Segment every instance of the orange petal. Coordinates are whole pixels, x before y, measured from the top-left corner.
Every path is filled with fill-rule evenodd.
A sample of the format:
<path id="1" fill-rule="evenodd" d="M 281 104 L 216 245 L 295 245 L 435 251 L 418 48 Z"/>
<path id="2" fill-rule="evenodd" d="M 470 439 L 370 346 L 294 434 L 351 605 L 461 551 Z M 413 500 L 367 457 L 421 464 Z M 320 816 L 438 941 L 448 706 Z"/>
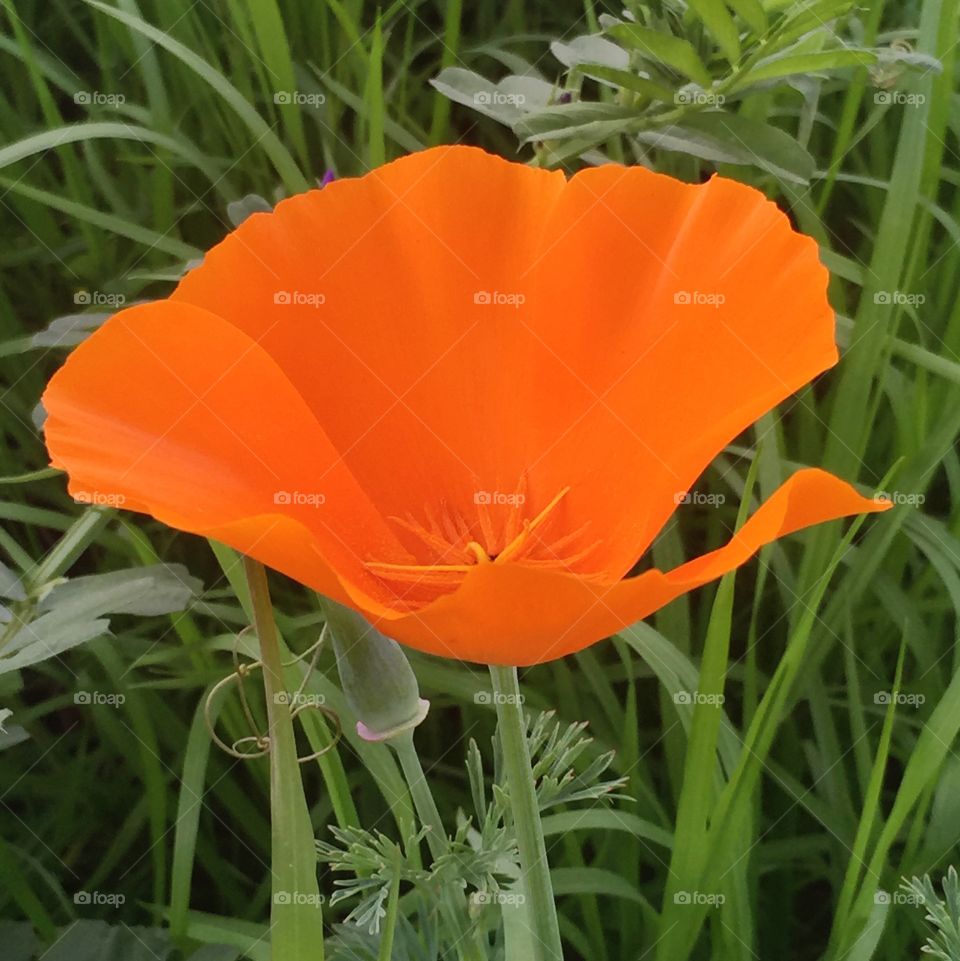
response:
<path id="1" fill-rule="evenodd" d="M 322 591 L 341 598 L 343 591 L 328 565 L 360 587 L 370 578 L 363 565 L 369 555 L 407 557 L 342 462 L 305 403 L 273 360 L 247 335 L 215 315 L 184 303 L 159 302 L 130 308 L 119 313 L 76 349 L 50 383 L 42 400 L 49 415 L 44 429 L 53 464 L 69 472 L 71 493 L 83 500 L 109 503 L 150 514 L 176 528 L 219 539 Z"/>
<path id="2" fill-rule="evenodd" d="M 604 166 L 572 177 L 507 162 L 472 147 L 441 147 L 410 155 L 357 179 L 346 179 L 282 202 L 273 214 L 253 215 L 186 276 L 172 297 L 220 314 L 259 342 L 283 369 L 384 516 L 412 516 L 423 524 L 425 508 L 445 506 L 479 525 L 474 497 L 479 490 L 510 493 L 526 483 L 528 516 L 534 516 L 568 485 L 572 488 L 557 513 L 557 530 L 583 532 L 564 552 L 574 557 L 601 540 L 575 567 L 622 574 L 631 567 L 674 509 L 676 495 L 688 489 L 718 451 L 749 424 L 836 361 L 833 318 L 815 242 L 792 231 L 787 217 L 753 188 L 720 178 L 692 186 L 638 167 Z M 678 295 L 707 303 L 675 304 Z"/>
<path id="3" fill-rule="evenodd" d="M 531 449 L 527 439 L 538 417 L 517 399 L 531 368 L 530 349 L 542 351 L 518 321 L 518 307 L 476 302 L 517 292 L 520 275 L 538 255 L 548 212 L 565 186 L 565 176 L 516 164 L 471 147 L 444 147 L 412 154 L 358 179 L 345 179 L 279 203 L 274 214 L 252 215 L 183 279 L 172 298 L 213 310 L 261 343 L 287 374 L 384 516 L 414 514 L 422 523 L 424 507 L 445 505 L 471 515 L 477 488 L 515 491 L 526 462 L 543 451 L 543 443 Z M 546 358 L 546 366 L 561 370 L 558 360 Z"/>
<path id="4" fill-rule="evenodd" d="M 367 609 L 381 630 L 405 644 L 433 654 L 484 663 L 527 665 L 551 660 L 583 648 L 646 617 L 675 598 L 718 577 L 744 563 L 766 543 L 811 525 L 849 515 L 886 510 L 890 504 L 861 496 L 852 486 L 819 469 L 805 469 L 793 475 L 761 506 L 726 545 L 666 573 L 651 568 L 640 576 L 605 585 L 594 579 L 514 564 L 477 566 L 455 593 L 444 597 L 414 614 L 397 618 L 382 610 Z"/>
<path id="5" fill-rule="evenodd" d="M 557 416 L 568 424 L 553 447 L 531 464 L 531 474 L 545 486 L 572 485 L 565 507 L 568 528 L 590 520 L 590 533 L 604 538 L 603 547 L 591 557 L 594 568 L 622 574 L 629 570 L 675 509 L 677 496 L 686 492 L 722 448 L 759 417 L 837 361 L 833 314 L 826 297 L 828 276 L 813 240 L 795 232 L 784 214 L 756 189 L 719 177 L 694 186 L 640 168 L 608 165 L 574 175 L 551 215 L 545 236 L 552 238 L 528 276 L 539 311 L 537 335 L 568 365 L 563 387 L 536 374 L 535 391 L 560 400 Z"/>

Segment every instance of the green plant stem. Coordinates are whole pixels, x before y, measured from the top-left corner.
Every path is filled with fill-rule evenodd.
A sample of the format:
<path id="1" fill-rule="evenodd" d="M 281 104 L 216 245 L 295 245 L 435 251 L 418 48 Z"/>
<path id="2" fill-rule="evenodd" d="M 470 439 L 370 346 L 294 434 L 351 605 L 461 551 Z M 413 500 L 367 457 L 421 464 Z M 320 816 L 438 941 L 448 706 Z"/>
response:
<path id="1" fill-rule="evenodd" d="M 394 867 L 394 874 L 391 884 L 385 921 L 382 928 L 381 939 L 378 954 L 378 961 L 391 961 L 393 954 L 393 946 L 397 921 L 399 913 L 399 891 L 401 872 L 400 856 L 398 853 Z"/>
<path id="2" fill-rule="evenodd" d="M 413 730 L 403 732 L 390 740 L 398 758 L 420 822 L 427 830 L 426 838 L 432 857 L 437 860 L 446 851 L 446 837 L 441 818 L 414 744 Z M 484 961 L 485 955 L 476 939 L 476 932 L 470 928 L 464 929 L 460 923 L 455 903 L 448 889 L 441 894 L 441 908 L 452 931 L 457 932 L 456 948 L 460 957 L 472 961 Z"/>
<path id="3" fill-rule="evenodd" d="M 490 665 L 490 670 L 497 710 L 499 735 L 520 857 L 521 869 L 526 898 L 525 907 L 528 924 L 533 936 L 534 961 L 562 961 L 562 949 L 557 915 L 529 752 L 516 668 Z"/>
<path id="4" fill-rule="evenodd" d="M 249 588 L 254 622 L 260 645 L 269 730 L 272 866 L 271 961 L 323 961 L 323 928 L 314 847 L 314 834 L 302 783 L 292 718 L 287 696 L 277 697 L 286 691 L 279 641 L 264 568 L 256 561 L 244 556 L 244 568 Z"/>
<path id="5" fill-rule="evenodd" d="M 432 856 L 435 860 L 443 854 L 445 846 L 445 835 L 440 815 L 428 784 L 414 744 L 412 731 L 407 731 L 390 740 L 397 755 L 417 813 L 421 823 L 427 830 L 426 840 Z"/>

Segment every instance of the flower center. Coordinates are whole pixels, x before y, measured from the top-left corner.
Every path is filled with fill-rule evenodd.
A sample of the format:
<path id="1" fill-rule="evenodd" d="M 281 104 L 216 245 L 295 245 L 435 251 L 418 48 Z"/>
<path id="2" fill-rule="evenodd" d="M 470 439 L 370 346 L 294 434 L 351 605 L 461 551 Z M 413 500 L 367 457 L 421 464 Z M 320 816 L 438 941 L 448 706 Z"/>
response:
<path id="1" fill-rule="evenodd" d="M 520 491 L 504 499 L 506 504 L 491 504 L 489 495 L 477 498 L 477 519 L 472 525 L 460 514 L 444 508 L 438 518 L 431 509 L 426 511 L 427 523 L 423 524 L 411 516 L 391 519 L 420 542 L 424 552 L 431 554 L 431 563 L 415 564 L 400 564 L 370 561 L 365 566 L 374 574 L 386 580 L 410 584 L 422 584 L 438 588 L 453 587 L 473 568 L 485 564 L 505 564 L 512 561 L 520 561 L 533 566 L 568 568 L 596 546 L 570 554 L 570 546 L 578 540 L 584 528 L 547 540 L 543 531 L 556 516 L 558 507 L 571 489 L 568 485 L 560 490 L 546 506 L 531 518 L 522 516 L 525 482 L 521 480 Z"/>

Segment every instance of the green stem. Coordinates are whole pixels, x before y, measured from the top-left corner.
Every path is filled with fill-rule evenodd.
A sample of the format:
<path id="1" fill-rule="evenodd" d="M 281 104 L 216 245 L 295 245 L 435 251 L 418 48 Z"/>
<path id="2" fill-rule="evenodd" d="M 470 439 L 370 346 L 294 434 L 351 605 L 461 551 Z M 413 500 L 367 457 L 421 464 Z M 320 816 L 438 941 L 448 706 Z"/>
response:
<path id="1" fill-rule="evenodd" d="M 413 741 L 413 730 L 408 730 L 394 737 L 389 742 L 396 752 L 420 822 L 427 830 L 426 838 L 432 857 L 437 861 L 447 848 L 446 836 L 438 810 Z M 463 925 L 451 889 L 441 892 L 440 907 L 455 938 L 457 954 L 466 961 L 482 961 L 486 956 L 478 940 L 479 933 L 471 924 Z"/>
<path id="2" fill-rule="evenodd" d="M 522 875 L 526 896 L 525 907 L 534 953 L 533 961 L 562 961 L 562 949 L 557 915 L 526 734 L 526 728 L 516 668 L 490 665 L 490 671 L 495 696 L 499 735 L 520 857 Z"/>
<path id="3" fill-rule="evenodd" d="M 390 742 L 396 753 L 421 824 L 427 829 L 426 840 L 432 856 L 436 861 L 445 851 L 445 835 L 440 815 L 429 787 L 413 741 L 413 731 L 406 731 L 394 738 Z"/>
<path id="4" fill-rule="evenodd" d="M 397 921 L 399 913 L 399 889 L 401 874 L 401 855 L 398 854 L 394 864 L 394 874 L 391 883 L 386 915 L 381 935 L 381 939 L 378 954 L 378 961 L 391 961 L 393 954 L 393 945 Z"/>
<path id="5" fill-rule="evenodd" d="M 316 867 L 315 842 L 309 810 L 303 790 L 295 736 L 285 682 L 278 636 L 264 567 L 250 558 L 244 557 L 244 567 L 249 589 L 255 627 L 260 644 L 269 731 L 272 868 L 271 961 L 323 961 L 323 927 Z"/>

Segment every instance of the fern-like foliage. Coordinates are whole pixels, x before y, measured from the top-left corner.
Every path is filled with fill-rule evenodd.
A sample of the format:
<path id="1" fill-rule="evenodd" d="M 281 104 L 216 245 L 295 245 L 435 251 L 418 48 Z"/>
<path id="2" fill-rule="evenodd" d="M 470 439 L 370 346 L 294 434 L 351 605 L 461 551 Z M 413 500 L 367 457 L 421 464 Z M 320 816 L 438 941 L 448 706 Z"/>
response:
<path id="1" fill-rule="evenodd" d="M 929 937 L 922 948 L 923 952 L 932 955 L 941 961 L 960 961 L 960 881 L 955 867 L 951 866 L 941 883 L 942 899 L 937 893 L 929 875 L 903 882 L 901 887 L 925 909 L 925 917 L 937 930 Z"/>
<path id="2" fill-rule="evenodd" d="M 474 811 L 473 816 L 459 810 L 454 832 L 443 839 L 442 851 L 425 866 L 421 861 L 426 830 L 412 832 L 398 843 L 380 832 L 332 827 L 333 841 L 317 841 L 318 859 L 346 876 L 334 882 L 338 889 L 331 899 L 331 905 L 350 898 L 357 901 L 346 920 L 375 937 L 379 932 L 395 877 L 406 891 L 416 889 L 429 907 L 417 927 L 431 932 L 428 939 L 451 943 L 465 936 L 466 931 L 486 933 L 498 929 L 501 906 L 518 897 L 519 859 L 510 810 L 509 787 L 504 783 L 494 738 L 495 773 L 489 793 L 481 753 L 475 741 L 469 741 L 466 765 Z M 551 711 L 528 718 L 527 740 L 541 810 L 610 798 L 626 783 L 624 778 L 603 779 L 614 758 L 613 752 L 591 755 L 592 739 L 585 735 L 586 724 L 561 725 Z"/>

